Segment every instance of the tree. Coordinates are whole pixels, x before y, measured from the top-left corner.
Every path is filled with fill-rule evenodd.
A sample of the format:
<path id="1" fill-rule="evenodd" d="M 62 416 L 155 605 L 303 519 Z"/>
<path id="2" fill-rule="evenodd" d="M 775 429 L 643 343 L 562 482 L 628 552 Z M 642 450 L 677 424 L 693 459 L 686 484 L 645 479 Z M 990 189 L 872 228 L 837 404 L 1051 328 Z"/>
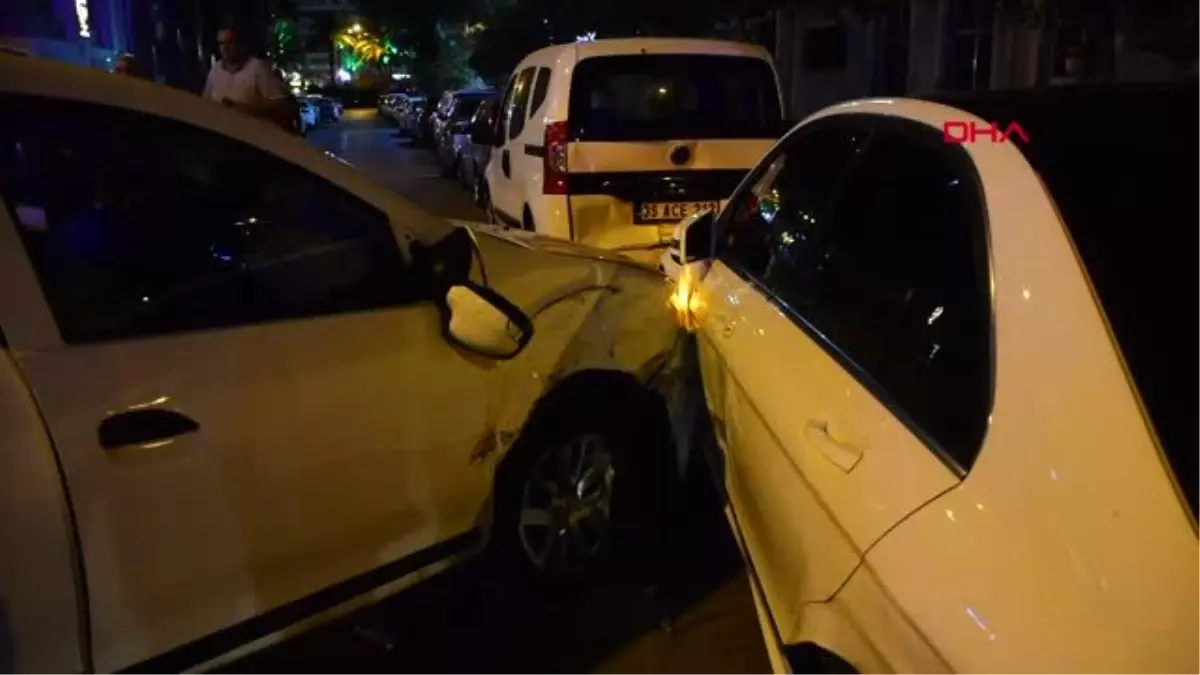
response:
<path id="1" fill-rule="evenodd" d="M 480 12 L 482 0 L 363 0 L 362 9 L 371 21 L 389 29 L 411 54 L 411 73 L 419 90 L 431 97 L 436 96 L 444 89 L 450 86 L 457 75 L 455 67 L 448 67 L 443 61 L 453 64 L 465 58 L 458 51 L 470 48 L 470 40 L 447 39 L 446 35 L 450 26 L 464 26 Z"/>
<path id="2" fill-rule="evenodd" d="M 268 41 L 268 55 L 277 68 L 284 71 L 297 70 L 303 62 L 304 48 L 303 41 L 299 38 L 295 19 L 278 16 L 272 20 Z"/>

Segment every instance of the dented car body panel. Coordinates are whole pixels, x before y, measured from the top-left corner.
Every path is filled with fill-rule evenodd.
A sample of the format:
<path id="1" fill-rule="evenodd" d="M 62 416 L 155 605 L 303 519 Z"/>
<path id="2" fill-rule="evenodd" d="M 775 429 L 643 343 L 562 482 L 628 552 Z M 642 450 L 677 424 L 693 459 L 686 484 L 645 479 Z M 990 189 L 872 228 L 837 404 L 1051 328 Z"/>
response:
<path id="1" fill-rule="evenodd" d="M 626 373 L 661 396 L 676 425 L 686 392 L 683 379 L 685 334 L 679 330 L 668 308 L 671 289 L 657 271 L 616 254 L 586 248 L 549 238 L 475 225 L 490 284 L 533 317 L 535 333 L 531 344 L 511 364 L 504 364 L 506 404 L 496 423 L 497 450 L 504 450 L 514 442 L 531 409 L 560 382 L 583 371 L 608 370 Z"/>

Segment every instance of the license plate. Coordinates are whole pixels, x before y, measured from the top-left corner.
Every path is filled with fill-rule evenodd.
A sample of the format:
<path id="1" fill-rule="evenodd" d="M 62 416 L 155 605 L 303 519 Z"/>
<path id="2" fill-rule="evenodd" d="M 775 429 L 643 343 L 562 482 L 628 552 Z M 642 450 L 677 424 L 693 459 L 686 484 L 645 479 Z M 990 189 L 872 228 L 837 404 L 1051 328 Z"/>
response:
<path id="1" fill-rule="evenodd" d="M 635 205 L 635 223 L 646 223 L 677 222 L 697 213 L 706 210 L 719 211 L 719 201 L 700 201 L 698 202 L 654 202 L 642 203 Z"/>

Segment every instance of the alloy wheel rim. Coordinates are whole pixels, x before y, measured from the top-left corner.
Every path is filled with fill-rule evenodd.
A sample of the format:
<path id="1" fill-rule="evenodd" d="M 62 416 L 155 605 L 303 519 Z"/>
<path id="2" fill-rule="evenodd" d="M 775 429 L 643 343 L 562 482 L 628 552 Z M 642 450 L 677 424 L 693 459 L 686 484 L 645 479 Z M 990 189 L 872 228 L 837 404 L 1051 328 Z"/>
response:
<path id="1" fill-rule="evenodd" d="M 579 563 L 595 557 L 603 548 L 611 528 L 612 485 L 615 475 L 611 452 L 603 438 L 596 434 L 581 434 L 542 456 L 534 462 L 526 476 L 518 519 L 518 537 L 526 557 L 535 567 L 547 571 L 568 569 Z"/>

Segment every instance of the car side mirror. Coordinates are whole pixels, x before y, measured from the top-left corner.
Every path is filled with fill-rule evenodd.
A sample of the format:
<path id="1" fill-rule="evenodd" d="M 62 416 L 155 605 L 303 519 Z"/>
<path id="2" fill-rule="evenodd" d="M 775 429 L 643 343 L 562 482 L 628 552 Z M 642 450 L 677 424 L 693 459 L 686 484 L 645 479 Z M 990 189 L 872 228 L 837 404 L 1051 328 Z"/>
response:
<path id="1" fill-rule="evenodd" d="M 533 335 L 532 320 L 520 309 L 492 289 L 467 281 L 449 287 L 445 297 L 446 313 L 445 335 L 453 344 L 485 357 L 500 360 L 508 360 L 518 355 L 530 341 Z"/>
<path id="2" fill-rule="evenodd" d="M 694 263 L 705 261 L 710 257 L 711 253 L 713 228 L 717 212 L 710 210 L 705 210 L 692 215 L 677 224 L 670 244 L 660 263 L 660 269 L 665 275 L 673 280 L 678 281 L 684 268 Z"/>
<path id="3" fill-rule="evenodd" d="M 693 214 L 679 223 L 676 230 L 681 263 L 686 264 L 703 260 L 710 257 L 712 244 L 713 228 L 716 216 L 716 212 L 712 210 L 706 210 Z"/>

